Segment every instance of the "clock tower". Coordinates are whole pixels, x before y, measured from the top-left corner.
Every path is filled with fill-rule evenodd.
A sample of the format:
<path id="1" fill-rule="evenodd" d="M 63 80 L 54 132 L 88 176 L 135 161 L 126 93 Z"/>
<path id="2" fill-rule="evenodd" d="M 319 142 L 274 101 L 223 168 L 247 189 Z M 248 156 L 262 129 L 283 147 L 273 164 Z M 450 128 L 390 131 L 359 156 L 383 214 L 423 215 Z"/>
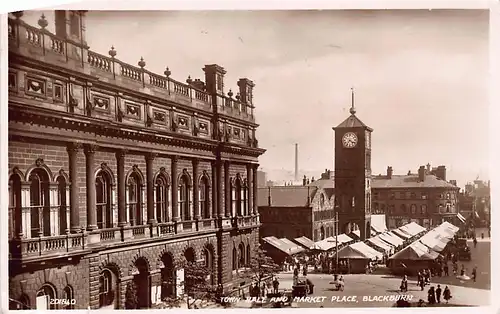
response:
<path id="1" fill-rule="evenodd" d="M 370 237 L 371 224 L 371 134 L 373 130 L 362 122 L 356 115 L 354 103 L 354 90 L 351 88 L 352 102 L 350 110 L 350 116 L 336 127 L 333 128 L 335 133 L 334 137 L 335 149 L 335 170 L 334 174 L 335 188 L 335 207 L 338 212 L 339 222 L 339 233 L 348 233 L 359 229 L 361 240 L 363 241 Z"/>

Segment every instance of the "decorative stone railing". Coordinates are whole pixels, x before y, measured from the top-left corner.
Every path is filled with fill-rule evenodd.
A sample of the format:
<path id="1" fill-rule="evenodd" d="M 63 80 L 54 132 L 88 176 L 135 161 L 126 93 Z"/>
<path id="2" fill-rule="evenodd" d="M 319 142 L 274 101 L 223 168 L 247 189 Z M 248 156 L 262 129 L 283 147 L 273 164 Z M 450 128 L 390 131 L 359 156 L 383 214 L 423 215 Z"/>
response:
<path id="1" fill-rule="evenodd" d="M 35 57 L 41 61 L 79 71 L 96 76 L 103 80 L 112 81 L 117 85 L 163 98 L 186 105 L 190 105 L 196 108 L 212 112 L 212 96 L 206 92 L 198 89 L 188 84 L 185 84 L 170 78 L 170 69 L 166 69 L 163 76 L 153 73 L 145 69 L 146 62 L 141 59 L 136 67 L 116 59 L 117 51 L 112 48 L 109 52 L 109 57 L 92 51 L 84 44 L 60 38 L 45 29 L 40 29 L 29 25 L 20 19 L 8 18 L 9 51 L 18 54 L 29 57 Z"/>
<path id="2" fill-rule="evenodd" d="M 25 257 L 49 255 L 56 253 L 57 254 L 63 254 L 71 251 L 82 250 L 86 247 L 86 237 L 82 232 L 81 234 L 73 234 L 45 237 L 39 237 L 27 239 L 15 239 L 10 241 L 11 256 L 16 257 L 22 256 Z"/>
<path id="3" fill-rule="evenodd" d="M 105 246 L 126 242 L 132 240 L 139 240 L 147 242 L 149 238 L 152 240 L 161 237 L 177 237 L 194 232 L 209 232 L 214 231 L 219 227 L 232 227 L 243 228 L 254 227 L 258 225 L 258 216 L 247 216 L 243 217 L 232 218 L 228 217 L 220 219 L 212 218 L 178 222 L 161 223 L 154 225 L 145 225 L 118 227 L 94 230 L 89 232 L 84 231 L 80 233 L 45 237 L 38 237 L 27 239 L 10 239 L 10 256 L 15 259 L 23 260 L 38 256 L 45 257 L 56 257 L 70 253 L 77 254 L 87 249 L 95 249 L 104 244 Z M 90 243 L 89 238 L 96 236 L 100 240 Z M 131 234 L 132 238 L 123 238 L 128 229 Z M 217 227 L 216 221 L 227 221 L 229 225 L 222 223 Z"/>

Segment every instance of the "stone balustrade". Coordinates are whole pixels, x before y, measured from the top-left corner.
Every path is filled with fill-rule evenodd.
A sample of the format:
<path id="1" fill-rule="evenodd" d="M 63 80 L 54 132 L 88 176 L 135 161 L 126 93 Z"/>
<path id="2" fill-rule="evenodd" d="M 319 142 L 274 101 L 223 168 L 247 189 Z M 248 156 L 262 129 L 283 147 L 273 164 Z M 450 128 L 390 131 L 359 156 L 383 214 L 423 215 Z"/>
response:
<path id="1" fill-rule="evenodd" d="M 153 226 L 154 232 L 150 232 L 151 225 L 126 226 L 122 228 L 118 227 L 94 230 L 94 231 L 54 236 L 48 236 L 36 237 L 28 239 L 9 239 L 12 258 L 23 260 L 36 256 L 56 256 L 66 253 L 75 253 L 82 252 L 87 249 L 99 249 L 100 246 L 105 247 L 115 244 L 131 240 L 154 240 L 160 237 L 174 237 L 189 234 L 187 233 L 210 232 L 214 232 L 217 228 L 216 219 L 212 218 L 203 219 L 179 222 L 160 223 Z M 258 221 L 257 216 L 245 216 L 247 217 L 228 218 L 224 218 L 225 222 L 233 220 L 232 228 L 246 228 L 258 226 Z M 124 230 L 132 230 L 132 239 L 123 239 L 121 235 Z M 100 241 L 93 243 L 89 243 L 88 236 L 98 234 Z"/>
<path id="2" fill-rule="evenodd" d="M 212 97 L 216 97 L 217 109 L 221 114 L 248 121 L 255 122 L 251 106 L 226 95 L 212 95 L 189 84 L 185 84 L 170 78 L 170 69 L 166 69 L 163 76 L 153 73 L 145 69 L 145 61 L 141 59 L 135 67 L 116 58 L 117 51 L 112 48 L 107 56 L 94 52 L 84 45 L 67 39 L 60 38 L 45 29 L 40 29 L 29 25 L 20 19 L 8 18 L 9 51 L 18 55 L 35 58 L 43 62 L 93 75 L 103 81 L 113 83 L 119 86 L 135 90 L 175 102 L 184 105 L 188 105 L 209 112 L 213 112 L 213 102 Z"/>

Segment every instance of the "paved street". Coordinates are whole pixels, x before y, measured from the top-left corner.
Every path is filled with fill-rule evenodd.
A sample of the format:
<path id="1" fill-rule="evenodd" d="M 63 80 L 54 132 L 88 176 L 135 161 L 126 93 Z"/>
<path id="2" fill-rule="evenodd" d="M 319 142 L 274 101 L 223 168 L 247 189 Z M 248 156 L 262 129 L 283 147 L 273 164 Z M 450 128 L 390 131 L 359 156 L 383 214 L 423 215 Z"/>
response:
<path id="1" fill-rule="evenodd" d="M 381 296 L 402 294 L 399 292 L 400 278 L 389 277 L 382 275 L 344 275 L 345 287 L 344 291 L 333 291 L 333 285 L 329 284 L 332 280 L 332 275 L 316 274 L 311 274 L 307 277 L 315 284 L 313 296 L 325 296 L 326 300 L 322 303 L 299 303 L 298 307 L 304 308 L 321 307 L 389 307 L 393 306 L 395 302 L 385 301 L 363 301 L 363 296 Z M 451 290 L 452 298 L 449 304 L 458 305 L 469 305 L 473 306 L 488 305 L 490 298 L 490 291 L 486 290 L 448 285 Z M 415 281 L 409 280 L 409 291 L 405 295 L 413 295 L 411 302 L 415 302 L 420 299 L 427 300 L 427 294 L 428 286 L 423 292 L 418 288 Z M 280 288 L 291 289 L 292 283 L 292 273 L 283 273 L 278 276 L 280 281 Z M 331 296 L 357 296 L 357 302 L 331 302 Z"/>
<path id="2" fill-rule="evenodd" d="M 386 301 L 363 301 L 363 296 L 385 295 L 400 294 L 399 289 L 401 278 L 386 274 L 378 274 L 366 275 L 360 274 L 343 276 L 346 284 L 344 292 L 333 291 L 333 285 L 330 284 L 333 278 L 331 275 L 321 274 L 309 274 L 308 278 L 315 284 L 313 296 L 327 296 L 326 300 L 322 303 L 299 303 L 298 307 L 389 307 L 394 305 L 394 302 Z M 477 282 L 471 280 L 465 281 L 458 279 L 454 276 L 444 277 L 432 277 L 432 285 L 441 284 L 442 290 L 447 284 L 451 290 L 452 298 L 449 304 L 458 305 L 488 305 L 490 300 L 491 272 L 490 253 L 491 245 L 489 238 L 479 239 L 476 249 L 470 240 L 469 244 L 471 248 L 472 257 L 472 261 L 463 261 L 458 265 L 464 264 L 469 276 L 473 267 L 477 264 L 478 270 Z M 408 294 L 413 295 L 412 303 L 420 299 L 427 300 L 427 294 L 428 286 L 422 292 L 416 285 L 416 278 L 409 278 L 409 290 Z M 279 274 L 280 282 L 280 289 L 291 289 L 292 285 L 292 272 Z M 357 302 L 331 302 L 331 296 L 352 296 L 357 295 Z"/>

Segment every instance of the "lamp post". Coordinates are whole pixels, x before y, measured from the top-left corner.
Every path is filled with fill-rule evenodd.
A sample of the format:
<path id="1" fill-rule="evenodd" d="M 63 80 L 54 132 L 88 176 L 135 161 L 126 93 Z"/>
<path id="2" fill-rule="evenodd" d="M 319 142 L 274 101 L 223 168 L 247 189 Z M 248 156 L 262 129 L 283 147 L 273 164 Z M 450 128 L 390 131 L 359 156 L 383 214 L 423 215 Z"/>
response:
<path id="1" fill-rule="evenodd" d="M 339 262 L 338 255 L 338 211 L 336 211 L 335 214 L 335 236 L 336 254 L 336 273 L 338 273 Z"/>

